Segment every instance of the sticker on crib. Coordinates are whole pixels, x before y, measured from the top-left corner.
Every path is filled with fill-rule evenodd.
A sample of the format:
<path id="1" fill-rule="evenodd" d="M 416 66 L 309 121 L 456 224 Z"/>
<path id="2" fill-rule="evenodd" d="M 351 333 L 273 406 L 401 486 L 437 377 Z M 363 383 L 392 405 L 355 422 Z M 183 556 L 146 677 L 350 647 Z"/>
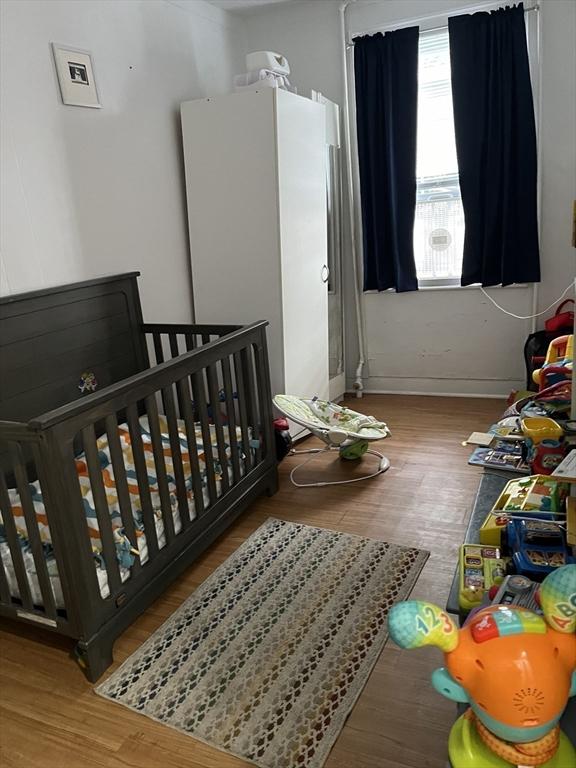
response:
<path id="1" fill-rule="evenodd" d="M 95 391 L 98 385 L 94 372 L 83 372 L 81 375 L 78 386 L 78 388 L 82 393 L 87 392 L 91 392 Z"/>

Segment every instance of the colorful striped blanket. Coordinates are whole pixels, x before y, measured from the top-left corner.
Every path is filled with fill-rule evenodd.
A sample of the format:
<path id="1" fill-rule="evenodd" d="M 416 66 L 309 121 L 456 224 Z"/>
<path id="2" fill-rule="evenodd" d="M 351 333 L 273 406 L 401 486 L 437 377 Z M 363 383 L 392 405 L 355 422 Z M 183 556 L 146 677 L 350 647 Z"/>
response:
<path id="1" fill-rule="evenodd" d="M 103 435 L 96 441 L 110 517 L 114 535 L 118 560 L 122 568 L 129 568 L 134 561 L 134 557 L 140 555 L 141 562 L 147 558 L 141 502 L 129 430 L 127 424 L 119 424 L 118 430 L 124 461 L 137 539 L 137 550 L 132 545 L 124 532 L 107 435 Z M 80 454 L 75 460 L 89 534 L 95 559 L 102 565 L 102 545 L 91 484 L 84 454 Z M 161 504 L 155 463 L 149 426 L 147 416 L 142 416 L 139 421 L 146 462 L 152 506 L 157 519 L 161 523 Z M 173 516 L 176 531 L 180 530 L 173 462 L 166 417 L 159 415 L 163 451 Z M 47 559 L 51 559 L 51 536 L 40 485 L 37 481 L 29 485 L 41 539 L 44 546 Z M 178 421 L 178 429 L 187 496 L 191 520 L 195 517 L 190 456 L 184 422 Z M 28 535 L 21 500 L 17 490 L 9 489 L 9 495 L 14 519 L 22 548 L 28 549 Z M 195 439 L 198 453 L 204 503 L 208 502 L 205 453 L 200 427 L 196 427 Z M 223 471 L 229 472 L 229 467 L 221 468 L 218 455 L 215 428 L 210 425 L 211 443 L 208 449 L 212 451 L 216 474 L 217 494 L 221 494 L 221 479 Z M 228 431 L 225 426 L 226 456 L 230 460 L 230 449 Z M 0 543 L 5 543 L 4 527 L 0 516 Z M 236 429 L 238 444 L 241 445 L 241 431 Z"/>

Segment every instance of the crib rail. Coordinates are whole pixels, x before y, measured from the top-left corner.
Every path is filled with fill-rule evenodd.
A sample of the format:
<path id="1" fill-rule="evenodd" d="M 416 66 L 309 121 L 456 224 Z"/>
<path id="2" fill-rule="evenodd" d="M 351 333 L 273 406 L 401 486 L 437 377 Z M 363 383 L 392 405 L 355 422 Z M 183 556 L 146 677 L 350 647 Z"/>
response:
<path id="1" fill-rule="evenodd" d="M 243 468 L 239 465 L 236 438 L 236 427 L 240 427 L 243 445 L 249 445 L 249 425 L 257 422 L 257 408 L 256 401 L 258 392 L 254 376 L 254 365 L 250 349 L 246 347 L 226 353 L 215 363 L 205 367 L 206 380 L 199 374 L 191 378 L 192 400 L 196 403 L 204 439 L 207 435 L 208 423 L 211 416 L 206 405 L 222 399 L 225 404 L 225 413 L 230 429 L 234 480 L 238 481 L 241 471 L 250 469 L 254 459 L 258 457 L 259 445 L 255 448 L 257 455 L 253 457 L 252 451 L 245 451 Z M 186 326 L 174 324 L 144 324 L 143 330 L 152 342 L 151 360 L 157 365 L 176 357 L 184 350 L 191 351 L 238 330 L 239 326 L 216 326 L 206 325 Z M 261 374 L 267 369 L 267 361 L 261 361 L 259 357 L 267 347 L 260 345 L 256 349 L 259 380 L 262 384 L 267 378 Z M 179 392 L 176 399 L 182 419 L 189 398 L 184 392 Z M 218 410 L 213 416 L 218 434 L 222 436 L 222 413 Z M 171 411 L 171 397 L 165 406 Z M 209 493 L 213 494 L 215 489 L 211 486 Z"/>
<path id="2" fill-rule="evenodd" d="M 142 325 L 142 331 L 150 340 L 153 367 L 21 425 L 0 424 L 0 443 L 9 443 L 14 459 L 14 475 L 22 501 L 27 530 L 42 595 L 42 609 L 35 605 L 26 588 L 26 575 L 13 529 L 4 476 L 0 481 L 0 507 L 24 610 L 40 615 L 40 611 L 51 621 L 69 623 L 69 632 L 90 636 L 127 604 L 132 606 L 121 621 L 126 624 L 150 602 L 144 593 L 152 581 L 188 551 L 199 535 L 213 529 L 212 539 L 223 528 L 222 520 L 258 478 L 263 478 L 275 464 L 271 401 L 265 331 L 267 323 L 261 322 L 248 326 Z M 65 612 L 57 610 L 51 590 L 28 488 L 29 465 L 21 454 L 24 443 L 32 444 L 37 475 L 41 483 L 66 605 Z M 0 566 L 0 612 L 16 612 L 4 570 Z M 147 556 L 144 563 L 130 499 L 137 493 L 141 509 L 141 533 L 145 535 Z M 94 564 L 94 548 L 98 551 L 106 573 L 106 598 Z M 118 557 L 118 530 L 134 563 L 122 566 Z M 111 522 L 109 494 L 112 475 L 120 519 Z M 127 467 L 121 441 L 130 445 L 133 467 Z M 110 459 L 102 458 L 101 439 L 105 437 Z M 156 481 L 152 492 L 149 474 L 152 463 Z M 87 525 L 86 504 L 95 514 Z M 82 445 L 82 459 L 78 459 L 78 445 Z M 144 442 L 142 423 L 147 425 Z"/>

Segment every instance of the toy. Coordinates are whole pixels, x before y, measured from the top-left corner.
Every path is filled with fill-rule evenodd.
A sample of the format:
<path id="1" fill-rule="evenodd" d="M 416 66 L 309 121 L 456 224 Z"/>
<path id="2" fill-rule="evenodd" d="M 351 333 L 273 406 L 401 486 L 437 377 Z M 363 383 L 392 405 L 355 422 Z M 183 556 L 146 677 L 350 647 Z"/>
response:
<path id="1" fill-rule="evenodd" d="M 531 471 L 535 473 L 547 474 L 551 474 L 554 470 L 562 461 L 566 452 L 566 447 L 562 441 L 556 441 L 544 440 L 538 444 L 532 447 L 527 440 L 526 446 L 527 454 L 527 460 L 530 465 Z"/>
<path id="2" fill-rule="evenodd" d="M 573 335 L 560 336 L 550 342 L 545 361 L 542 368 L 533 371 L 533 381 L 538 384 L 541 391 L 551 385 L 571 378 L 573 369 Z"/>
<path id="3" fill-rule="evenodd" d="M 481 526 L 479 533 L 479 539 L 481 544 L 499 547 L 501 543 L 501 535 L 511 516 L 533 517 L 552 520 L 564 515 L 563 507 L 569 488 L 568 484 L 558 479 L 544 475 L 534 475 L 509 481 L 504 488 L 493 507 Z"/>
<path id="4" fill-rule="evenodd" d="M 345 445 L 340 448 L 340 457 L 343 459 L 352 460 L 356 460 L 362 457 L 369 449 L 369 443 L 366 441 L 357 441 L 349 445 Z"/>
<path id="5" fill-rule="evenodd" d="M 276 458 L 279 463 L 287 456 L 291 449 L 292 445 L 292 441 L 289 430 L 289 424 L 287 419 L 283 418 L 278 418 L 273 421 L 274 434 L 275 438 Z"/>
<path id="6" fill-rule="evenodd" d="M 568 492 L 567 484 L 546 475 L 535 475 L 527 477 L 509 481 L 500 495 L 492 511 L 508 511 L 513 512 L 520 511 L 524 512 L 535 511 L 546 513 L 556 513 L 561 510 L 562 502 Z"/>
<path id="7" fill-rule="evenodd" d="M 521 419 L 521 429 L 526 438 L 530 439 L 535 445 L 545 440 L 560 440 L 563 435 L 563 431 L 559 424 L 551 418 L 545 417 L 526 417 Z"/>
<path id="8" fill-rule="evenodd" d="M 493 547 L 484 547 L 476 545 L 465 544 L 460 547 L 460 573 L 459 605 L 464 610 L 471 610 L 481 604 L 484 594 L 494 585 L 500 584 L 505 577 L 507 561 L 501 557 L 500 549 Z"/>
<path id="9" fill-rule="evenodd" d="M 524 576 L 518 575 L 509 575 L 504 580 L 499 587 L 494 587 L 491 589 L 496 590 L 494 594 L 489 594 L 492 604 L 512 605 L 530 610 L 540 614 L 539 594 L 540 584 L 534 582 Z"/>
<path id="10" fill-rule="evenodd" d="M 469 458 L 468 463 L 472 465 L 476 465 L 524 474 L 530 469 L 523 459 L 523 450 L 520 444 L 503 439 L 496 439 L 494 443 L 489 447 L 477 447 L 473 452 Z"/>
<path id="11" fill-rule="evenodd" d="M 525 609 L 498 605 L 481 610 L 459 631 L 448 615 L 435 605 L 417 600 L 396 604 L 390 612 L 388 623 L 391 638 L 402 648 L 411 649 L 434 644 L 443 650 L 446 666 L 435 671 L 432 676 L 432 684 L 437 691 L 451 700 L 470 704 L 470 708 L 456 721 L 450 733 L 448 749 L 452 768 L 505 768 L 518 765 L 545 768 L 565 768 L 576 765 L 576 751 L 558 724 L 569 697 L 576 693 L 576 565 L 568 565 L 555 571 L 546 578 L 540 589 L 543 617 Z"/>
<path id="12" fill-rule="evenodd" d="M 533 473 L 550 474 L 562 460 L 566 451 L 563 439 L 563 430 L 553 419 L 546 417 L 526 417 L 521 420 L 522 430 L 526 438 L 525 447 L 525 458 L 529 463 Z"/>
<path id="13" fill-rule="evenodd" d="M 509 515 L 495 511 L 491 511 L 485 519 L 479 531 L 479 540 L 482 545 L 496 547 L 500 547 L 502 542 L 502 533 L 505 529 L 510 519 Z"/>
<path id="14" fill-rule="evenodd" d="M 511 566 L 515 572 L 537 581 L 541 581 L 548 574 L 554 570 L 567 564 L 576 563 L 576 559 L 569 554 L 564 531 L 557 523 L 523 519 L 513 519 L 506 526 L 506 549 L 511 555 Z"/>

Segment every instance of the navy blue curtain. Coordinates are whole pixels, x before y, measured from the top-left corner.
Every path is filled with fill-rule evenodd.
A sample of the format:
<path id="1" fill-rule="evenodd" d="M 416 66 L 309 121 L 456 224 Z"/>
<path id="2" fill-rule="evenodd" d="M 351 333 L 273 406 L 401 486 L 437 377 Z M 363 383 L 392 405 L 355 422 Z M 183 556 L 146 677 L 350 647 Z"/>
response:
<path id="1" fill-rule="evenodd" d="M 413 232 L 416 196 L 416 159 L 418 42 L 419 32 L 417 27 L 354 38 L 354 57 L 357 127 L 363 233 L 364 275 L 364 290 L 383 290 L 394 288 L 398 291 L 418 290 L 413 248 Z"/>
<path id="2" fill-rule="evenodd" d="M 456 144 L 462 200 L 465 218 L 465 234 L 461 285 L 480 283 L 485 286 L 540 281 L 540 272 L 537 222 L 537 168 L 535 124 L 523 6 L 449 18 L 450 57 Z"/>

